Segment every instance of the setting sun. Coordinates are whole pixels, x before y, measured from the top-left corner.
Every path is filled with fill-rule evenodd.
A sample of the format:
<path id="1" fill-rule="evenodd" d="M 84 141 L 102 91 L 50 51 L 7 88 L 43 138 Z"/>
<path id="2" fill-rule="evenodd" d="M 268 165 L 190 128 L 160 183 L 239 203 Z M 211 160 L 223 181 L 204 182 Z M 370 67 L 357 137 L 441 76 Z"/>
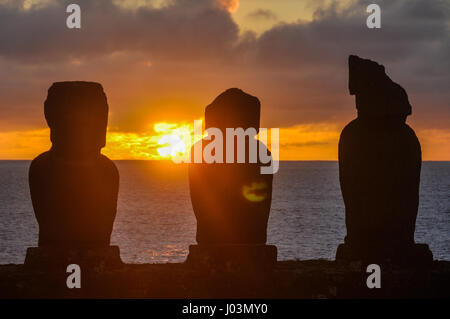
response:
<path id="1" fill-rule="evenodd" d="M 161 146 L 157 148 L 158 155 L 164 158 L 173 158 L 176 156 L 181 156 L 185 155 L 185 152 L 188 151 L 191 146 L 191 138 L 193 134 L 193 125 L 186 124 L 182 124 L 168 123 L 162 122 L 154 124 L 154 132 L 159 135 L 155 135 L 159 138 L 157 144 Z"/>
<path id="2" fill-rule="evenodd" d="M 158 152 L 160 156 L 165 157 L 173 157 L 180 153 L 181 153 L 182 156 L 184 154 L 186 150 L 186 146 L 183 140 L 177 135 L 171 135 L 166 135 L 161 138 L 158 142 L 158 144 L 165 145 L 167 145 L 157 149 Z"/>
<path id="3" fill-rule="evenodd" d="M 107 139 L 107 144 L 103 152 L 104 154 L 113 158 L 143 159 L 158 160 L 167 160 L 172 159 L 178 156 L 184 156 L 189 150 L 195 141 L 194 134 L 194 125 L 186 122 L 178 123 L 158 122 L 153 124 L 150 130 L 139 133 L 109 132 Z"/>

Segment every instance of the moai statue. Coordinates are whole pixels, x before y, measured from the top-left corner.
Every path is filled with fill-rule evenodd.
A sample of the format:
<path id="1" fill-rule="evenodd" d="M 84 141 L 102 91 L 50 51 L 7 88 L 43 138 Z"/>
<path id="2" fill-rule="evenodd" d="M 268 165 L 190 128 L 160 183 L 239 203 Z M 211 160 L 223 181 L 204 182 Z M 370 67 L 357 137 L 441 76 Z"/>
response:
<path id="1" fill-rule="evenodd" d="M 205 163 L 205 159 L 200 163 L 195 163 L 195 145 L 191 151 L 191 163 L 189 167 L 189 178 L 190 192 L 193 209 L 197 220 L 197 245 L 190 246 L 190 253 L 187 261 L 191 263 L 199 263 L 249 265 L 267 266 L 276 263 L 277 250 L 275 246 L 266 245 L 267 230 L 272 194 L 272 174 L 261 174 L 260 169 L 263 164 L 258 160 L 254 163 L 250 163 L 249 158 L 250 143 L 255 143 L 257 152 L 261 150 L 270 155 L 265 145 L 255 139 L 260 123 L 260 103 L 258 98 L 247 94 L 241 90 L 233 88 L 221 93 L 205 110 L 205 128 L 207 132 L 214 128 L 218 129 L 222 132 L 223 140 L 222 147 L 223 163 Z M 227 149 L 227 128 L 232 129 L 241 128 L 249 132 L 253 128 L 254 132 L 245 137 L 244 149 L 238 150 L 238 138 L 234 135 L 234 148 Z M 245 163 L 237 163 L 238 151 L 245 151 Z M 200 142 L 204 151 L 214 139 L 205 138 Z M 226 157 L 229 152 L 234 152 L 234 163 L 227 162 Z"/>
<path id="2" fill-rule="evenodd" d="M 108 106 L 106 96 L 100 84 L 88 82 L 57 82 L 50 87 L 44 107 L 46 121 L 50 129 L 51 149 L 41 154 L 32 161 L 29 171 L 29 181 L 32 203 L 39 226 L 39 237 L 38 248 L 28 248 L 25 264 L 33 264 L 57 262 L 65 263 L 71 258 L 70 262 L 79 263 L 88 262 L 86 258 L 99 261 L 105 259 L 113 263 L 121 263 L 118 246 L 110 246 L 110 238 L 116 213 L 119 183 L 119 173 L 114 163 L 99 152 L 105 146 L 108 115 Z"/>
<path id="3" fill-rule="evenodd" d="M 421 163 L 421 151 L 420 144 L 413 130 L 405 123 L 407 116 L 411 114 L 411 108 L 406 91 L 386 75 L 384 67 L 375 62 L 351 55 L 349 59 L 349 92 L 356 97 L 357 118 L 350 122 L 342 131 L 339 143 L 339 163 L 340 183 L 345 206 L 347 235 L 344 243 L 338 247 L 336 260 L 361 260 L 376 263 L 384 262 L 403 263 L 428 263 L 433 260 L 432 253 L 425 244 L 415 244 L 414 239 L 416 217 L 418 212 Z"/>

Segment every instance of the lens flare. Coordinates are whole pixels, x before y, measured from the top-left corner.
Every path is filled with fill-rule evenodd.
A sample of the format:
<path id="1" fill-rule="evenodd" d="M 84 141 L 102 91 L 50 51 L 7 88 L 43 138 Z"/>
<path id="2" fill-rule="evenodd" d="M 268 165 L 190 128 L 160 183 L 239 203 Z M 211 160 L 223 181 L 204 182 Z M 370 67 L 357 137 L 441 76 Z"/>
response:
<path id="1" fill-rule="evenodd" d="M 250 184 L 252 185 L 244 185 L 242 189 L 243 196 L 249 201 L 252 202 L 259 202 L 264 201 L 267 197 L 267 184 L 264 182 L 254 182 Z"/>

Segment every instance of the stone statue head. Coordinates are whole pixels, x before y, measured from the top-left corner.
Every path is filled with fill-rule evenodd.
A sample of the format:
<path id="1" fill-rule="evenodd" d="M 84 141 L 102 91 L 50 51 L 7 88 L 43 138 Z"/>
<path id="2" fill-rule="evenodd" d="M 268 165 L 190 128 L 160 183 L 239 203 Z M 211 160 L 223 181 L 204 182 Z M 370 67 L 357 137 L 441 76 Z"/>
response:
<path id="1" fill-rule="evenodd" d="M 370 60 L 360 58 L 354 55 L 350 55 L 348 60 L 349 66 L 349 88 L 350 94 L 356 96 L 356 105 L 359 115 L 367 117 L 377 117 L 396 116 L 405 118 L 411 114 L 411 108 L 406 91 L 398 84 L 394 82 L 386 75 L 384 66 Z"/>
<path id="2" fill-rule="evenodd" d="M 207 129 L 213 127 L 221 129 L 223 134 L 225 134 L 227 128 L 243 128 L 244 130 L 251 127 L 255 128 L 257 132 L 259 131 L 260 121 L 260 102 L 258 98 L 250 95 L 237 88 L 231 88 L 220 94 L 211 104 L 206 107 L 205 114 L 205 128 Z"/>
<path id="3" fill-rule="evenodd" d="M 56 82 L 49 88 L 47 98 L 44 105 L 45 118 L 51 131 L 52 150 L 63 156 L 87 156 L 99 153 L 101 148 L 105 146 L 108 115 L 108 106 L 106 96 L 100 83 L 75 81 L 73 82 Z"/>

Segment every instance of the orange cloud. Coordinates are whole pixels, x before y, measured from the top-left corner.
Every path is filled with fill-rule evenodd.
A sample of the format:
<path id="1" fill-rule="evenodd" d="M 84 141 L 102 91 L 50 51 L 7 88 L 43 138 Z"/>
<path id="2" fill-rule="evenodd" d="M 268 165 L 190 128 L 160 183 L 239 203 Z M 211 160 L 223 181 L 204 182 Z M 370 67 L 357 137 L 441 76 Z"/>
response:
<path id="1" fill-rule="evenodd" d="M 432 129 L 428 129 L 420 130 L 420 129 L 415 131 L 421 143 L 422 153 L 422 159 L 426 161 L 450 161 L 450 130 Z"/>
<path id="2" fill-rule="evenodd" d="M 170 159 L 173 149 L 177 151 L 179 145 L 171 142 L 184 140 L 187 135 L 191 134 L 191 144 L 193 140 L 193 123 L 172 123 L 160 122 L 154 124 L 151 129 L 140 133 L 130 132 L 108 132 L 106 146 L 101 152 L 113 159 L 139 159 L 143 160 L 150 159 L 156 160 L 161 159 Z M 280 128 L 279 135 L 280 139 L 279 143 L 280 155 L 280 160 L 337 160 L 339 135 L 343 125 L 332 123 L 321 123 L 319 124 L 306 124 Z M 31 159 L 50 148 L 49 129 L 40 129 L 36 130 L 0 132 L 0 159 Z M 450 161 L 450 130 L 423 130 L 417 129 L 417 135 L 422 145 L 423 161 Z M 185 144 L 185 150 L 189 149 Z"/>
<path id="3" fill-rule="evenodd" d="M 220 7 L 230 12 L 231 13 L 233 13 L 237 11 L 239 7 L 239 0 L 217 0 L 218 3 Z"/>
<path id="4" fill-rule="evenodd" d="M 0 159 L 8 160 L 19 159 L 32 159 L 44 151 L 48 150 L 51 146 L 50 139 L 50 133 L 49 129 L 36 129 L 38 130 L 16 131 L 0 132 Z"/>
<path id="5" fill-rule="evenodd" d="M 339 135 L 342 128 L 339 125 L 331 123 L 322 123 L 320 124 L 311 124 L 297 125 L 290 127 L 280 128 L 280 143 L 279 147 L 281 160 L 337 160 Z"/>

